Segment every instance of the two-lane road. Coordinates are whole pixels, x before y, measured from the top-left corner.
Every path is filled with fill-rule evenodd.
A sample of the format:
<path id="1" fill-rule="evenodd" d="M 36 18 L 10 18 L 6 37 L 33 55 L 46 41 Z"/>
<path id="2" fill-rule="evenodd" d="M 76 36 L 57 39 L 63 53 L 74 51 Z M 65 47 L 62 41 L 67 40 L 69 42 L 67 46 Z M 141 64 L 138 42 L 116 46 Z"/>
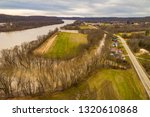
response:
<path id="1" fill-rule="evenodd" d="M 142 83 L 143 84 L 146 91 L 150 99 L 150 81 L 147 75 L 137 60 L 131 51 L 126 42 L 122 37 L 118 36 L 117 36 L 121 41 L 128 54 L 129 57 L 137 73 Z"/>

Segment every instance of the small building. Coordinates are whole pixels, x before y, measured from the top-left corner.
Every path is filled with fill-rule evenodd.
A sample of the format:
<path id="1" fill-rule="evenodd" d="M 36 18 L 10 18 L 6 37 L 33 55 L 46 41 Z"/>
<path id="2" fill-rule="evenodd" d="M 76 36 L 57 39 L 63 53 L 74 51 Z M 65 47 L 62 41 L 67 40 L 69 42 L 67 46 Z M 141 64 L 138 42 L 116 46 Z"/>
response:
<path id="1" fill-rule="evenodd" d="M 118 42 L 113 42 L 112 45 L 112 47 L 118 47 Z"/>

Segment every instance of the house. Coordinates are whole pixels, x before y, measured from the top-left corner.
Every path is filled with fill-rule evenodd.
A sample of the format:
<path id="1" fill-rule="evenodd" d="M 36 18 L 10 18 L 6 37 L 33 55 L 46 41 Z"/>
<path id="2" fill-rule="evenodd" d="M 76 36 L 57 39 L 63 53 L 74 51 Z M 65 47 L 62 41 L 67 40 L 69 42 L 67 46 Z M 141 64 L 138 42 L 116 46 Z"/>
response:
<path id="1" fill-rule="evenodd" d="M 125 55 L 122 55 L 121 58 L 124 62 L 126 59 Z"/>
<path id="2" fill-rule="evenodd" d="M 118 47 L 118 42 L 113 42 L 112 45 L 112 47 Z"/>
<path id="3" fill-rule="evenodd" d="M 115 53 L 119 50 L 116 48 L 112 48 L 110 49 L 111 53 Z"/>

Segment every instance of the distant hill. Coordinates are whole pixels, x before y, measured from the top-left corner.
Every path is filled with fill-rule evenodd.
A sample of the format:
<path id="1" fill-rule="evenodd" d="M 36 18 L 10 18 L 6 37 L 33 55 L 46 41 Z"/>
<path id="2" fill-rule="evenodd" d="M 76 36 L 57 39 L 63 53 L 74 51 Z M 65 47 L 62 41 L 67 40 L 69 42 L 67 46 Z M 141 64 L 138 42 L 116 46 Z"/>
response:
<path id="1" fill-rule="evenodd" d="M 62 18 L 54 17 L 38 16 L 15 16 L 0 14 L 0 23 L 6 23 L 6 25 L 4 26 L 0 26 L 0 32 L 14 31 L 28 29 L 39 27 L 44 26 L 58 24 L 60 24 L 64 22 L 60 19 Z"/>
<path id="2" fill-rule="evenodd" d="M 35 21 L 39 22 L 43 21 L 45 22 L 49 21 L 50 23 L 50 21 L 54 23 L 57 22 L 62 22 L 61 19 L 72 20 L 88 21 L 91 22 L 116 22 L 114 21 L 123 22 L 128 22 L 126 21 L 135 22 L 150 22 L 150 16 L 144 17 L 56 17 L 52 16 L 54 17 L 50 16 L 14 16 L 10 15 L 0 14 L 0 23 L 7 22 L 16 22 L 31 21 Z"/>
<path id="3" fill-rule="evenodd" d="M 61 19 L 76 20 L 84 21 L 93 22 L 150 22 L 150 16 L 146 17 L 125 17 L 127 18 L 121 17 L 60 17 Z"/>
<path id="4" fill-rule="evenodd" d="M 0 14 L 0 22 L 15 22 L 22 21 L 20 22 L 27 21 L 49 21 L 54 22 L 54 23 L 59 21 L 60 23 L 61 21 L 61 19 L 57 17 L 53 17 L 41 16 L 14 16 L 10 15 Z"/>

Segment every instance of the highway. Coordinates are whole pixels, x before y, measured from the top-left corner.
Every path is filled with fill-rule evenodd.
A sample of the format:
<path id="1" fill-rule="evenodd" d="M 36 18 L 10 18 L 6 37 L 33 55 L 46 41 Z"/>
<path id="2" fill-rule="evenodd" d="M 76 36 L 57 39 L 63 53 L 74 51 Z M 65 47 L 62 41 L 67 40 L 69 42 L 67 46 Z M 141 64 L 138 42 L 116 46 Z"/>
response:
<path id="1" fill-rule="evenodd" d="M 145 72 L 142 67 L 139 63 L 134 55 L 127 44 L 125 40 L 121 37 L 117 35 L 116 35 L 121 41 L 128 54 L 129 57 L 137 73 L 142 83 L 143 84 L 146 91 L 150 99 L 150 80 L 148 76 Z"/>

